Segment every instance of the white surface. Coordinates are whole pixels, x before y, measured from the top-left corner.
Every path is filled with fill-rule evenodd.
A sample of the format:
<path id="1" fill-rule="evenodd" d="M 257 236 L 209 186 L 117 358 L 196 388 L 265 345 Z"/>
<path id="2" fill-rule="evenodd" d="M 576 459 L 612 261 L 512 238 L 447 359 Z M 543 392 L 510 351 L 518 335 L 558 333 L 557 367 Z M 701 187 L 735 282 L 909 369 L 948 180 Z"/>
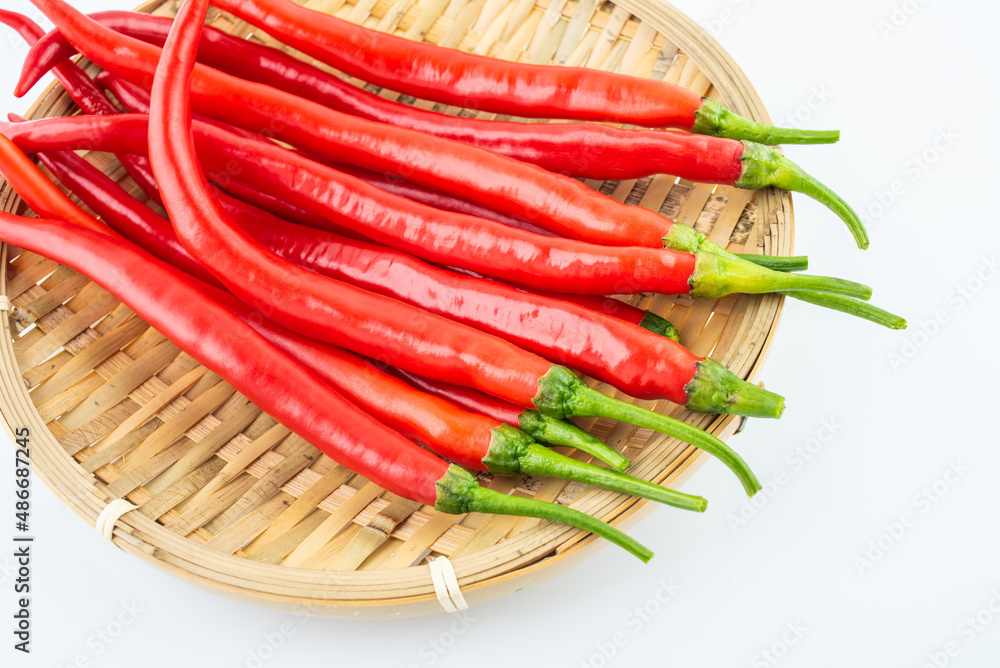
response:
<path id="1" fill-rule="evenodd" d="M 791 0 L 680 0 L 676 4 L 710 28 L 748 74 L 776 120 L 799 112 L 804 128 L 841 128 L 843 140 L 833 147 L 790 147 L 787 153 L 864 211 L 898 180 L 896 201 L 870 221 L 871 250 L 858 252 L 833 214 L 796 195 L 797 251 L 811 255 L 813 272 L 843 275 L 875 286 L 875 302 L 910 318 L 911 328 L 901 334 L 795 302 L 788 303 L 762 379 L 789 398 L 782 421 L 755 421 L 733 442 L 765 481 L 785 481 L 765 493 L 753 517 L 734 529 L 732 518 L 748 507 L 730 473 L 709 461 L 685 489 L 708 496 L 711 507 L 702 517 L 661 508 L 630 532 L 658 553 L 645 568 L 619 549 L 609 548 L 552 580 L 458 615 L 387 621 L 309 619 L 238 604 L 179 582 L 159 569 L 111 547 L 40 484 L 34 486 L 33 654 L 28 658 L 11 651 L 10 618 L 14 603 L 9 549 L 0 546 L 0 597 L 5 665 L 70 666 L 168 665 L 197 657 L 204 667 L 333 665 L 411 666 L 508 665 L 585 667 L 665 665 L 690 666 L 988 666 L 1000 655 L 1000 550 L 995 513 L 1000 497 L 994 474 L 1000 464 L 995 426 L 998 314 L 996 168 L 1000 11 L 994 3 L 897 0 L 808 3 Z M 0 542 L 13 533 L 12 457 L 0 470 Z M 4 38 L 0 90 L 10 92 L 23 48 Z M 888 549 L 861 568 L 872 541 Z M 7 98 L 3 110 L 24 111 L 28 103 Z M 111 3 L 90 1 L 84 9 L 108 8 Z M 902 24 L 887 35 L 880 21 Z M 920 169 L 913 160 L 926 152 L 928 165 Z M 17 0 L 3 6 L 23 10 L 28 3 Z"/>

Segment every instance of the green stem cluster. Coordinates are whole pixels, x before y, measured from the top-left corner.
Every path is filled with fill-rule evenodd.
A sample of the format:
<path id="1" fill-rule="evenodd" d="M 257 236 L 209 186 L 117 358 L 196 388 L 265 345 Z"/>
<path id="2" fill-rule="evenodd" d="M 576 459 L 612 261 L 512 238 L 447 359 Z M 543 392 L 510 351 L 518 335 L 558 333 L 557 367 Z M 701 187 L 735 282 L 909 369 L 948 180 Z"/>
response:
<path id="1" fill-rule="evenodd" d="M 834 278 L 787 274 L 754 264 L 754 259 L 768 256 L 737 256 L 726 251 L 689 226 L 674 222 L 669 234 L 663 239 L 664 247 L 693 253 L 698 256 L 695 275 L 691 279 L 691 296 L 698 298 L 715 298 L 734 292 L 760 293 L 773 292 L 861 318 L 892 329 L 905 329 L 906 319 L 864 302 L 871 297 L 871 289 L 861 284 Z"/>
<path id="2" fill-rule="evenodd" d="M 519 429 L 536 441 L 556 446 L 571 447 L 586 453 L 619 471 L 626 471 L 631 465 L 630 460 L 611 448 L 602 441 L 570 422 L 543 415 L 537 411 L 527 410 L 519 414 Z"/>
<path id="3" fill-rule="evenodd" d="M 893 329 L 905 328 L 906 320 L 865 302 L 872 296 L 869 286 L 836 278 L 785 273 L 768 269 L 726 251 L 689 226 L 675 223 L 663 241 L 665 247 L 692 253 L 697 256 L 696 270 L 690 281 L 691 296 L 697 298 L 716 298 L 733 293 L 778 293 L 817 305 L 850 314 Z"/>
<path id="4" fill-rule="evenodd" d="M 759 294 L 802 290 L 844 295 L 865 300 L 871 298 L 872 288 L 859 283 L 839 278 L 780 272 L 743 260 L 713 244 L 706 244 L 696 253 L 697 259 L 696 269 L 690 280 L 690 296 L 701 299 L 715 299 L 732 293 Z"/>
<path id="5" fill-rule="evenodd" d="M 605 417 L 651 429 L 679 439 L 695 446 L 716 457 L 735 473 L 740 480 L 747 494 L 751 496 L 761 489 L 760 482 L 743 459 L 721 440 L 682 421 L 609 397 L 590 388 L 574 373 L 565 367 L 554 365 L 539 382 L 539 391 L 533 400 L 537 409 L 544 414 L 560 418 L 577 416 L 586 417 Z"/>
<path id="6" fill-rule="evenodd" d="M 656 501 L 679 508 L 701 512 L 707 507 L 705 499 L 660 486 L 620 472 L 607 469 L 571 458 L 540 445 L 518 429 L 506 424 L 493 430 L 489 452 L 482 460 L 489 472 L 499 475 L 534 475 L 557 478 L 579 482 Z"/>

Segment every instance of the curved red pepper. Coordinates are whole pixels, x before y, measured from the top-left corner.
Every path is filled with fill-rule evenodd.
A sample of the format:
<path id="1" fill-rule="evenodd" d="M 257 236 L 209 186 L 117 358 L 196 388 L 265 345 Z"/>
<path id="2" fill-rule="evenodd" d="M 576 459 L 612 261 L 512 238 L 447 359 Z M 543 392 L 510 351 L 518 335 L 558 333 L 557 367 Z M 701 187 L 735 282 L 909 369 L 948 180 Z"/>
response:
<path id="1" fill-rule="evenodd" d="M 582 178 L 613 180 L 638 178 L 662 172 L 693 181 L 734 185 L 741 175 L 744 146 L 741 141 L 683 133 L 625 129 L 592 123 L 540 124 L 452 116 L 395 102 L 359 88 L 275 48 L 243 40 L 211 27 L 204 29 L 198 55 L 199 62 L 246 80 L 266 84 L 342 112 L 470 144 L 540 166 L 548 170 Z M 172 23 L 170 18 L 123 11 L 92 13 L 90 18 L 118 32 L 161 47 Z M 41 64 L 71 57 L 76 52 L 56 30 L 45 36 L 35 55 Z"/>
<path id="2" fill-rule="evenodd" d="M 371 30 L 283 0 L 213 0 L 213 4 L 260 28 L 297 49 L 363 80 L 420 98 L 491 112 L 522 116 L 617 122 L 646 126 L 692 128 L 702 97 L 675 84 L 593 70 L 513 63 L 421 43 Z"/>
<path id="3" fill-rule="evenodd" d="M 618 122 L 655 127 L 678 127 L 698 133 L 771 143 L 827 143 L 839 140 L 839 132 L 787 129 L 759 124 L 730 112 L 719 104 L 674 84 L 591 69 L 514 63 L 412 41 L 369 29 L 299 5 L 287 0 L 218 0 L 215 4 L 317 59 L 365 80 L 418 97 L 497 113 L 525 116 Z"/>

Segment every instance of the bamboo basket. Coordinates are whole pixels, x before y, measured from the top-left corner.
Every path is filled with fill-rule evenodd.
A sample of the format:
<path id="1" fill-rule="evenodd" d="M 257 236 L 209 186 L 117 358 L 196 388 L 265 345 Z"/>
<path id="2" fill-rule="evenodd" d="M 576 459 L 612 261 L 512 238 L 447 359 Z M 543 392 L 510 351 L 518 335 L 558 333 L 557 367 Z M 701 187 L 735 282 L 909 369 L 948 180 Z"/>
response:
<path id="1" fill-rule="evenodd" d="M 61 499 L 92 525 L 111 501 L 124 498 L 138 507 L 114 524 L 113 543 L 201 587 L 260 604 L 338 616 L 397 616 L 440 612 L 428 559 L 449 556 L 466 600 L 471 604 L 521 588 L 565 570 L 604 544 L 589 534 L 562 525 L 530 519 L 482 515 L 451 516 L 389 494 L 337 464 L 277 423 L 83 276 L 32 253 L 3 246 L 0 285 L 11 305 L 0 346 L 0 407 L 8 433 L 25 425 L 32 430 L 32 469 Z M 623 0 L 616 4 L 580 0 L 308 0 L 313 7 L 386 32 L 512 60 L 594 67 L 679 83 L 757 121 L 770 122 L 762 102 L 733 60 L 693 21 L 661 0 Z M 635 181 L 588 183 L 618 200 L 652 209 L 695 227 L 734 252 L 788 255 L 793 248 L 792 204 L 787 191 L 756 192 L 688 183 L 666 174 Z M 634 297 L 631 301 L 673 321 L 694 353 L 712 356 L 746 379 L 759 373 L 783 304 L 776 296 L 732 296 L 713 302 L 657 295 Z M 699 459 L 694 448 L 652 432 L 605 420 L 588 420 L 580 423 L 634 460 L 633 474 L 665 484 L 680 485 Z M 566 504 L 626 528 L 652 507 L 632 497 L 548 479 L 482 478 L 492 489 Z M 735 432 L 739 419 L 694 413 L 665 401 L 641 404 L 685 420 L 724 438 Z M 29 118 L 74 112 L 68 96 L 55 84 L 33 105 Z M 213 9 L 208 22 L 235 34 L 274 45 L 276 41 Z M 86 157 L 138 196 L 139 191 L 112 157 L 92 153 Z M 0 205 L 5 211 L 24 212 L 24 206 L 4 182 L 0 188 Z M 177 1 L 145 4 L 140 10 L 173 16 Z M 447 113 L 474 113 L 438 106 Z M 430 103 L 399 98 L 429 108 Z"/>

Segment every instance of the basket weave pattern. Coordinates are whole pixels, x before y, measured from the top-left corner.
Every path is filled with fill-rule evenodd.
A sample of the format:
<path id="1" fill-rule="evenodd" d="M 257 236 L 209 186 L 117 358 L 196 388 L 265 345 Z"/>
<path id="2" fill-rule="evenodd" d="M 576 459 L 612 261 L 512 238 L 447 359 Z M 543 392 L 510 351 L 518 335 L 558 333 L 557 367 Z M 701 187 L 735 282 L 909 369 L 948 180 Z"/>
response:
<path id="1" fill-rule="evenodd" d="M 0 285 L 13 304 L 3 342 L 0 404 L 8 427 L 32 426 L 34 469 L 66 502 L 92 524 L 109 501 L 123 497 L 140 507 L 117 523 L 115 543 L 195 582 L 227 593 L 279 605 L 309 603 L 330 614 L 414 614 L 438 609 L 425 558 L 443 555 L 453 560 L 466 597 L 472 602 L 512 590 L 582 558 L 597 541 L 577 529 L 527 518 L 482 515 L 452 516 L 397 497 L 344 469 L 261 411 L 87 278 L 34 254 L 4 246 Z M 314 0 L 304 4 L 383 31 L 510 60 L 592 67 L 676 82 L 756 120 L 768 119 L 746 78 L 713 41 L 676 10 L 661 3 L 600 4 L 592 0 L 398 0 Z M 690 184 L 667 174 L 635 181 L 587 183 L 615 199 L 654 210 L 695 227 L 734 252 L 788 254 L 791 249 L 791 203 L 787 193 Z M 743 377 L 752 377 L 760 366 L 781 309 L 779 298 L 732 296 L 713 302 L 657 295 L 632 297 L 631 302 L 672 320 L 693 352 L 712 356 Z M 696 459 L 695 449 L 655 433 L 604 419 L 580 423 L 634 460 L 633 474 L 660 482 L 674 482 Z M 483 477 L 490 488 L 569 505 L 614 523 L 630 522 L 645 503 L 626 496 L 549 479 Z M 663 401 L 639 403 L 725 436 L 735 429 L 734 418 L 695 414 Z M 75 107 L 56 85 L 40 97 L 29 117 L 69 114 Z M 276 41 L 213 9 L 208 22 L 231 33 L 278 47 Z M 136 195 L 141 194 L 112 156 L 91 153 L 86 157 Z M 449 113 L 496 117 L 403 97 L 369 87 L 385 97 Z M 0 194 L 2 210 L 24 213 L 20 200 L 3 184 Z M 174 15 L 178 4 L 172 0 L 141 8 L 156 14 Z M 628 400 L 606 384 L 600 390 Z"/>

